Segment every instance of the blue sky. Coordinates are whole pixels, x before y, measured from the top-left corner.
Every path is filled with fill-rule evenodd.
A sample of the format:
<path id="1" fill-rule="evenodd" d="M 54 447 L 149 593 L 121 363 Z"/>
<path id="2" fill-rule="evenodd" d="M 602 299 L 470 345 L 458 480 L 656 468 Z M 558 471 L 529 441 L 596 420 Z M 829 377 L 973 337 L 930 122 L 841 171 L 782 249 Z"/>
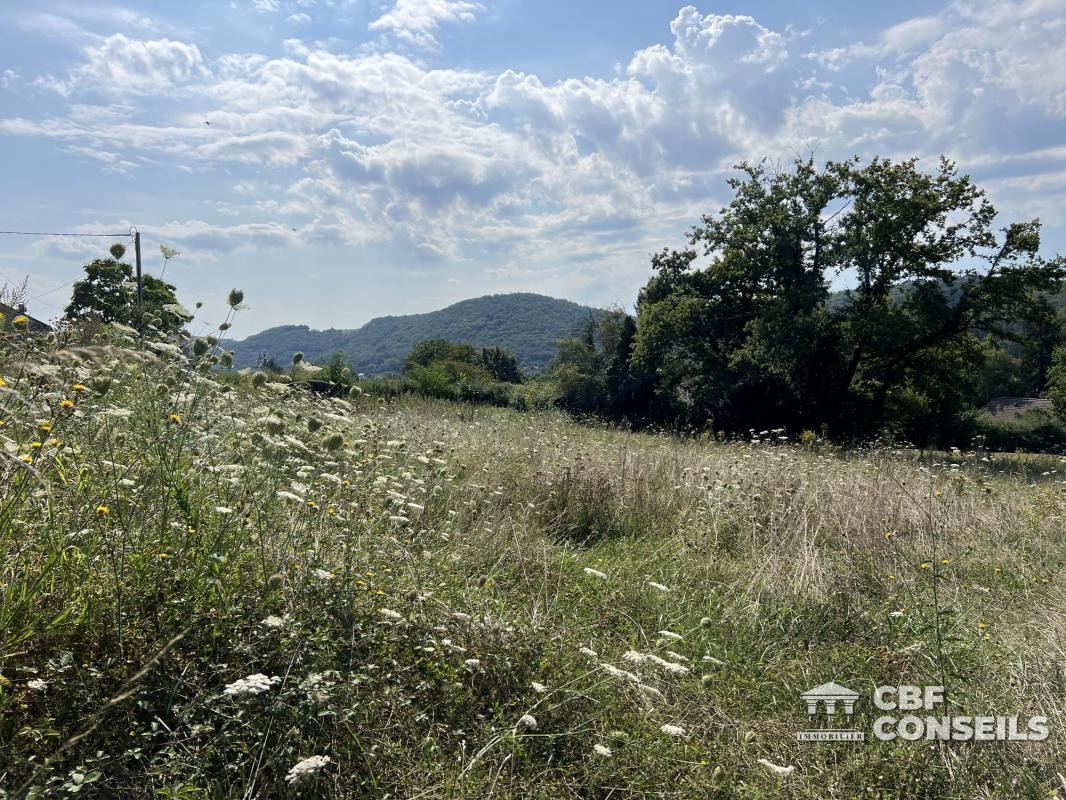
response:
<path id="1" fill-rule="evenodd" d="M 39 0 L 0 7 L 0 230 L 107 232 L 139 227 L 148 269 L 158 269 L 160 243 L 181 251 L 166 271 L 186 305 L 204 301 L 203 322 L 216 323 L 229 287 L 243 287 L 249 307 L 234 326 L 238 337 L 281 323 L 353 328 L 374 316 L 432 310 L 464 298 L 495 292 L 534 291 L 599 305 L 630 306 L 649 275 L 649 253 L 682 243 L 686 229 L 725 201 L 732 165 L 745 158 L 786 160 L 813 147 L 820 158 L 878 154 L 893 157 L 949 155 L 986 188 L 1005 222 L 1041 217 L 1047 254 L 1066 250 L 1066 0 L 861 4 L 836 0 L 704 4 L 591 0 L 258 0 L 104 3 L 93 0 Z M 83 262 L 104 252 L 106 240 L 0 237 L 0 280 L 30 277 L 31 313 L 56 317 Z"/>

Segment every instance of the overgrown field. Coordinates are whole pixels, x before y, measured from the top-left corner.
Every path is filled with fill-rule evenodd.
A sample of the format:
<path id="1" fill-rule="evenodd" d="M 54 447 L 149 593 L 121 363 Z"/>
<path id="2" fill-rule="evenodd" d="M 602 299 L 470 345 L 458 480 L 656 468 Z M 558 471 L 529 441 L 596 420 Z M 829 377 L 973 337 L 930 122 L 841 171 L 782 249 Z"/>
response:
<path id="1" fill-rule="evenodd" d="M 1066 749 L 1066 478 L 1062 460 L 1001 460 L 963 452 L 921 463 L 914 454 L 877 450 L 842 453 L 816 442 L 719 443 L 582 426 L 564 417 L 405 399 L 328 399 L 257 378 L 207 370 L 210 357 L 185 356 L 174 345 L 142 345 L 121 333 L 83 345 L 8 333 L 0 347 L 0 559 L 0 796 L 150 798 L 398 797 L 1039 798 L 1061 795 Z M 1046 715 L 1052 732 L 1044 742 L 798 744 L 794 732 L 812 725 L 799 694 L 831 680 L 861 692 L 853 727 L 870 729 L 874 686 L 946 684 L 952 713 Z"/>

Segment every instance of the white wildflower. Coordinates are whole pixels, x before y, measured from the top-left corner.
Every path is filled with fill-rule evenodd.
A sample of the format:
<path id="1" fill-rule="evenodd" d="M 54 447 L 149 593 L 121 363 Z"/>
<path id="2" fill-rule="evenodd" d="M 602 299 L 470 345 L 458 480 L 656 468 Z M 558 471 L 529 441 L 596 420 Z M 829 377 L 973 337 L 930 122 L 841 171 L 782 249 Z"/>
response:
<path id="1" fill-rule="evenodd" d="M 47 688 L 47 682 L 41 679 L 32 679 L 27 682 L 27 687 L 35 691 L 45 691 Z"/>
<path id="2" fill-rule="evenodd" d="M 588 658 L 593 659 L 598 659 L 598 653 L 590 648 L 586 647 L 581 647 L 579 650 L 580 653 Z"/>
<path id="3" fill-rule="evenodd" d="M 538 724 L 536 719 L 532 715 L 527 713 L 520 717 L 516 724 L 516 728 L 526 728 L 531 730 L 535 730 Z"/>
<path id="4" fill-rule="evenodd" d="M 663 694 L 657 689 L 646 684 L 640 684 L 637 688 L 641 693 L 650 698 L 655 699 L 665 699 Z"/>
<path id="5" fill-rule="evenodd" d="M 670 724 L 665 724 L 661 726 L 660 731 L 665 734 L 672 737 L 680 737 L 686 735 L 686 730 L 681 726 Z"/>
<path id="6" fill-rule="evenodd" d="M 640 678 L 633 673 L 618 668 L 608 663 L 601 663 L 600 667 L 613 677 L 625 679 L 638 684 L 640 683 Z"/>
<path id="7" fill-rule="evenodd" d="M 792 774 L 795 768 L 795 765 L 781 766 L 776 764 L 764 758 L 758 759 L 758 763 L 771 772 L 782 777 L 787 777 Z"/>
<path id="8" fill-rule="evenodd" d="M 470 615 L 463 612 L 453 612 L 452 617 L 457 620 L 463 622 L 470 622 L 472 619 Z"/>
<path id="9" fill-rule="evenodd" d="M 660 630 L 658 632 L 660 636 L 666 639 L 673 641 L 678 641 L 684 639 L 681 635 L 668 630 Z"/>
<path id="10" fill-rule="evenodd" d="M 315 755 L 300 761 L 293 766 L 286 775 L 286 781 L 291 784 L 295 784 L 312 777 L 327 766 L 331 762 L 331 758 L 328 756 Z"/>
<path id="11" fill-rule="evenodd" d="M 688 662 L 690 659 L 683 655 L 673 651 L 667 651 L 666 655 L 676 661 Z"/>
<path id="12" fill-rule="evenodd" d="M 548 688 L 543 684 L 535 681 L 530 684 L 532 688 L 537 694 L 542 694 L 546 692 Z"/>
<path id="13" fill-rule="evenodd" d="M 598 743 L 593 746 L 593 750 L 595 754 L 605 758 L 610 758 L 613 754 L 609 747 Z"/>
<path id="14" fill-rule="evenodd" d="M 662 592 L 669 592 L 672 590 L 663 584 L 652 581 L 648 581 L 647 585 Z"/>
<path id="15" fill-rule="evenodd" d="M 475 671 L 479 669 L 481 663 L 479 659 L 475 658 L 469 658 L 464 661 L 464 666 L 471 671 Z"/>
<path id="16" fill-rule="evenodd" d="M 390 621 L 397 622 L 401 621 L 404 619 L 401 614 L 392 609 L 386 608 L 381 608 L 379 611 L 383 618 Z"/>
<path id="17" fill-rule="evenodd" d="M 321 581 L 329 581 L 333 579 L 334 575 L 330 572 L 320 568 L 313 569 L 313 575 Z"/>
<path id="18" fill-rule="evenodd" d="M 597 578 L 602 579 L 606 579 L 607 575 L 603 572 L 590 567 L 585 567 L 583 571 L 588 575 Z"/>
<path id="19" fill-rule="evenodd" d="M 709 663 L 716 666 L 723 666 L 724 662 L 716 658 L 709 655 L 704 655 L 701 660 L 704 662 Z"/>
<path id="20" fill-rule="evenodd" d="M 275 615 L 270 615 L 263 619 L 261 623 L 264 627 L 273 628 L 280 628 L 285 626 L 287 622 L 287 617 L 279 617 Z"/>
<path id="21" fill-rule="evenodd" d="M 233 513 L 233 509 L 228 507 L 222 506 L 216 506 L 215 509 L 216 513 L 223 515 L 228 515 Z"/>
<path id="22" fill-rule="evenodd" d="M 276 496 L 280 499 L 298 503 L 303 503 L 304 499 L 298 495 L 288 491 L 282 490 L 276 491 Z"/>
<path id="23" fill-rule="evenodd" d="M 647 656 L 644 654 L 634 650 L 628 650 L 622 655 L 622 659 L 630 663 L 639 664 L 647 660 Z"/>
<path id="24" fill-rule="evenodd" d="M 259 672 L 245 677 L 227 685 L 223 691 L 223 695 L 231 697 L 237 697 L 245 695 L 257 695 L 269 690 L 273 686 L 281 683 L 281 677 L 277 676 L 269 677 Z"/>

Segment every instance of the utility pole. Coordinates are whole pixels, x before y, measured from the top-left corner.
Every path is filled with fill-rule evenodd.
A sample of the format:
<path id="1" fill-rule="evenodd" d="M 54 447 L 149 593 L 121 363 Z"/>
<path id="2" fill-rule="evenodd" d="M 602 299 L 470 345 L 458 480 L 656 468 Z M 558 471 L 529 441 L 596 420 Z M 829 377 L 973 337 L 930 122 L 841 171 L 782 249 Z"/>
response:
<path id="1" fill-rule="evenodd" d="M 143 314 L 143 286 L 142 275 L 141 244 L 139 231 L 134 232 L 134 241 L 136 264 L 137 298 L 138 311 Z"/>

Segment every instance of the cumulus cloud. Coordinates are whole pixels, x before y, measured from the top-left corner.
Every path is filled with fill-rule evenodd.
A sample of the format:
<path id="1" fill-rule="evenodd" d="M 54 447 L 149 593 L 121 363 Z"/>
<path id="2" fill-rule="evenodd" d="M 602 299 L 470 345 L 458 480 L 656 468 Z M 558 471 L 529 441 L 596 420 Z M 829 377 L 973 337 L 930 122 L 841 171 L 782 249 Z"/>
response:
<path id="1" fill-rule="evenodd" d="M 82 89 L 115 94 L 140 94 L 163 93 L 208 74 L 202 56 L 196 45 L 167 39 L 136 40 L 119 33 L 104 39 L 100 44 L 85 48 L 85 62 L 74 69 L 63 80 L 47 76 L 39 80 L 39 84 L 67 96 Z"/>
<path id="2" fill-rule="evenodd" d="M 255 169 L 256 181 L 236 181 L 232 196 L 215 198 L 217 212 L 236 216 L 240 224 L 220 226 L 201 221 L 168 224 L 159 234 L 186 247 L 287 246 L 296 242 L 393 245 L 437 260 L 490 259 L 509 277 L 550 270 L 559 251 L 589 280 L 608 269 L 644 270 L 647 254 L 721 200 L 726 173 L 742 158 L 788 158 L 815 142 L 821 158 L 863 154 L 931 156 L 943 151 L 991 176 L 996 196 L 1028 211 L 1063 207 L 1066 154 L 1040 181 L 1032 180 L 1060 144 L 1066 105 L 1066 38 L 1055 0 L 969 5 L 961 0 L 938 14 L 905 21 L 864 42 L 813 53 L 795 51 L 799 39 L 770 29 L 751 16 L 702 13 L 686 5 L 663 30 L 665 41 L 634 52 L 615 75 L 547 80 L 528 72 L 433 68 L 416 58 L 389 52 L 336 53 L 317 43 L 285 39 L 278 56 L 231 52 L 206 63 L 196 46 L 166 39 L 139 41 L 117 35 L 92 45 L 58 89 L 80 101 L 64 115 L 0 119 L 0 132 L 49 138 L 108 169 L 133 169 L 141 158 L 163 156 L 189 173 Z M 471 20 L 483 8 L 474 2 L 397 0 L 370 28 L 414 45 L 435 47 L 440 25 Z M 82 94 L 120 86 L 130 93 L 173 97 L 175 87 L 185 87 L 189 99 L 164 115 L 147 118 L 128 105 L 91 105 Z M 857 59 L 866 63 L 843 88 L 840 67 Z M 277 5 L 285 13 L 311 7 L 312 0 Z"/>
<path id="3" fill-rule="evenodd" d="M 436 48 L 438 44 L 435 34 L 443 23 L 469 22 L 475 19 L 477 12 L 484 10 L 481 4 L 467 0 L 395 0 L 394 7 L 370 23 L 369 30 L 389 33 L 402 42 L 421 47 Z"/>

